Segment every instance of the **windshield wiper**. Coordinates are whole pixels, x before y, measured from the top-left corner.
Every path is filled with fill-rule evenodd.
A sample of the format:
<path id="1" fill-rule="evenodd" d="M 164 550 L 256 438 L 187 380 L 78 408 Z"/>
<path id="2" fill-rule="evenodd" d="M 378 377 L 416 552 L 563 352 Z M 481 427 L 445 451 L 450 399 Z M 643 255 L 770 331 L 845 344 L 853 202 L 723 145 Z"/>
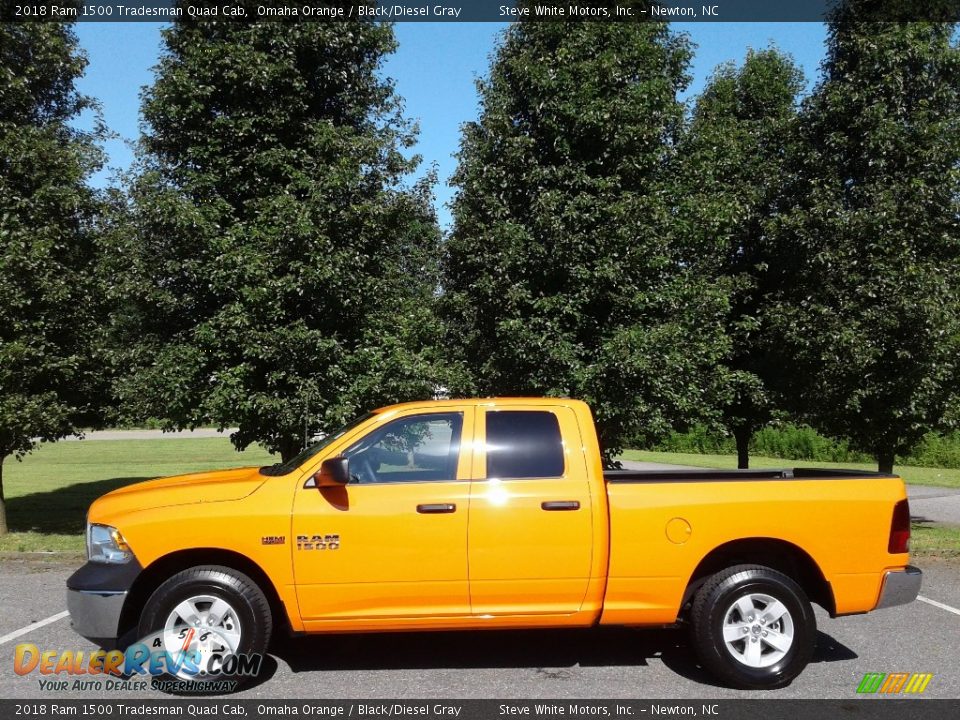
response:
<path id="1" fill-rule="evenodd" d="M 260 474 L 267 476 L 280 476 L 286 474 L 290 471 L 285 470 L 285 463 L 276 463 L 274 464 L 260 467 L 259 470 Z"/>

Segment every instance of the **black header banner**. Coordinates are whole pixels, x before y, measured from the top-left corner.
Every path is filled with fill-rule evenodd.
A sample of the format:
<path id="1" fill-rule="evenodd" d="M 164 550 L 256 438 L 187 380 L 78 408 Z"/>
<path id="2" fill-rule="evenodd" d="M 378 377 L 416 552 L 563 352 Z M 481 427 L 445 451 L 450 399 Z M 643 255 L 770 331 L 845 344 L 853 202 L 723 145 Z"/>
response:
<path id="1" fill-rule="evenodd" d="M 614 2 L 603 0 L 476 0 L 429 2 L 425 0 L 172 0 L 126 0 L 119 2 L 69 0 L 0 0 L 0 22 L 121 22 L 226 21 L 344 22 L 355 21 L 422 22 L 602 21 L 621 22 L 823 22 L 841 4 L 855 8 L 850 14 L 851 18 L 869 21 L 960 21 L 960 0 L 852 0 L 848 3 L 841 0 L 677 0 L 621 0 Z"/>

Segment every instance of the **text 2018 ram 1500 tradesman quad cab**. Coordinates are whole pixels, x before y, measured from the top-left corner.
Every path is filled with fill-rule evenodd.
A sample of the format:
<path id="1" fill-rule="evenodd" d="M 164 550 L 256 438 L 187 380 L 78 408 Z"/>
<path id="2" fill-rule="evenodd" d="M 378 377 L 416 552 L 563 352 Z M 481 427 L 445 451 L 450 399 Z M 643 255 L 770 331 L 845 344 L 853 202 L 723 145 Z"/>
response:
<path id="1" fill-rule="evenodd" d="M 199 626 L 214 628 L 236 653 L 264 653 L 273 628 L 282 624 L 294 633 L 462 629 L 689 625 L 701 662 L 721 679 L 738 687 L 769 688 L 788 684 L 810 660 L 816 638 L 812 601 L 836 617 L 914 601 L 922 573 L 908 564 L 909 512 L 903 480 L 893 476 L 835 470 L 679 471 L 604 471 L 590 409 L 582 402 L 564 399 L 509 398 L 412 402 L 376 410 L 282 464 L 157 479 L 120 488 L 94 501 L 88 516 L 88 562 L 68 580 L 68 604 L 76 632 L 98 640 Z"/>

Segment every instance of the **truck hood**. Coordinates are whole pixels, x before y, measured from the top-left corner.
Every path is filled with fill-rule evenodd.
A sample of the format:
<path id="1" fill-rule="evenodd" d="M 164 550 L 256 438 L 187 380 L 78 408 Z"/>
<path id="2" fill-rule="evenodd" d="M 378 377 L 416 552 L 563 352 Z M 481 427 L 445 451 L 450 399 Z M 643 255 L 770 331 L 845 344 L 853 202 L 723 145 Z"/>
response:
<path id="1" fill-rule="evenodd" d="M 93 522 L 104 522 L 117 515 L 152 508 L 201 503 L 208 503 L 238 500 L 250 495 L 268 479 L 260 474 L 256 466 L 226 470 L 221 470 L 167 477 L 131 484 L 108 493 L 95 501 L 89 510 L 89 519 Z"/>

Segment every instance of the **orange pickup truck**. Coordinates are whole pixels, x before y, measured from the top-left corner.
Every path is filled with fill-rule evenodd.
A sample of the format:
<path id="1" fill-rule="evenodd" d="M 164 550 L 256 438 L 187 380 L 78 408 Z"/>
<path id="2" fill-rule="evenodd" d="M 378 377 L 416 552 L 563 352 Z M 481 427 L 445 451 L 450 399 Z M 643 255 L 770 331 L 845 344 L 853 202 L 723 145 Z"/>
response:
<path id="1" fill-rule="evenodd" d="M 895 476 L 836 470 L 604 471 L 590 409 L 583 402 L 565 399 L 504 398 L 413 402 L 375 410 L 283 464 L 157 479 L 121 488 L 94 501 L 87 518 L 88 563 L 68 579 L 68 605 L 76 632 L 104 642 L 136 632 L 137 637 L 195 627 L 214 628 L 236 653 L 264 653 L 274 627 L 297 633 L 415 630 L 688 625 L 703 664 L 728 685 L 768 689 L 788 684 L 810 660 L 817 630 L 811 601 L 836 617 L 912 602 L 920 590 L 921 572 L 908 564 L 909 510 L 903 481 Z"/>

